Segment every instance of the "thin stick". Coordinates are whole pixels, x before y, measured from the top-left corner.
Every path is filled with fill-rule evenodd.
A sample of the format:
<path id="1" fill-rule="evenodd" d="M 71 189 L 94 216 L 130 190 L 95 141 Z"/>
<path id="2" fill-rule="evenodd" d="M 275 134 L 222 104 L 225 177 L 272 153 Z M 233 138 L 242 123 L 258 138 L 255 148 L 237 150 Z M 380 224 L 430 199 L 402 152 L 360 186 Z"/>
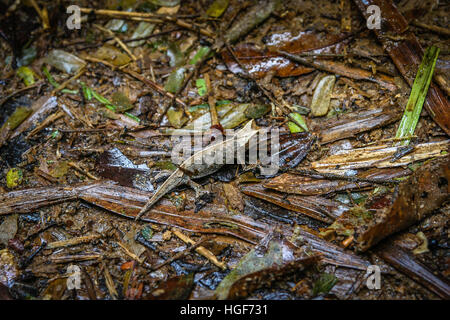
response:
<path id="1" fill-rule="evenodd" d="M 154 267 L 152 267 L 153 272 L 154 271 L 158 270 L 166 265 L 167 265 L 185 256 L 191 252 L 192 251 L 196 249 L 204 243 L 211 240 L 213 238 L 207 238 L 199 241 L 193 245 L 178 253 L 172 257 L 168 259 L 162 263 Z"/>
<path id="2" fill-rule="evenodd" d="M 215 34 L 194 24 L 191 24 L 185 21 L 169 15 L 159 15 L 151 13 L 132 12 L 112 10 L 98 9 L 82 8 L 79 10 L 83 13 L 93 13 L 97 15 L 128 17 L 133 20 L 142 21 L 146 21 L 145 18 L 149 19 L 154 18 L 148 22 L 159 23 L 166 21 L 174 23 L 182 27 L 202 34 L 209 37 L 214 38 Z"/>
<path id="3" fill-rule="evenodd" d="M 145 260 L 138 257 L 138 256 L 133 253 L 122 243 L 118 241 L 117 243 L 124 251 L 124 252 L 134 260 L 135 260 L 142 264 L 144 261 Z"/>
<path id="4" fill-rule="evenodd" d="M 73 162 L 68 162 L 68 165 L 74 168 L 78 171 L 85 175 L 91 179 L 96 180 L 101 180 L 98 177 L 94 176 L 87 171 L 83 169 Z"/>
<path id="5" fill-rule="evenodd" d="M 112 31 L 102 27 L 96 24 L 93 24 L 96 28 L 113 36 L 115 41 L 132 59 L 133 61 L 137 61 L 137 59 L 126 45 L 115 35 Z"/>
<path id="6" fill-rule="evenodd" d="M 118 294 L 114 284 L 114 282 L 110 274 L 107 269 L 106 265 L 103 263 L 102 263 L 104 274 L 106 285 L 110 294 L 111 298 L 115 300 L 118 298 Z"/>
<path id="7" fill-rule="evenodd" d="M 73 246 L 76 245 L 93 241 L 94 240 L 98 239 L 102 236 L 98 235 L 89 235 L 87 236 L 83 236 L 70 239 L 61 241 L 58 241 L 52 242 L 47 245 L 47 249 L 53 249 L 63 247 Z"/>
<path id="8" fill-rule="evenodd" d="M 450 35 L 450 31 L 449 29 L 437 26 L 431 25 L 426 24 L 421 22 L 417 20 L 415 20 L 411 23 L 415 26 L 423 28 L 434 32 L 449 36 Z"/>
<path id="9" fill-rule="evenodd" d="M 210 110 L 211 120 L 211 122 L 212 126 L 217 127 L 215 126 L 220 126 L 220 124 L 216 108 L 216 100 L 214 94 L 214 89 L 211 85 L 211 83 L 210 78 L 208 73 L 205 73 L 204 76 L 208 92 L 208 102 Z"/>
<path id="10" fill-rule="evenodd" d="M 36 87 L 42 84 L 44 84 L 44 80 L 40 80 L 31 85 L 28 86 L 17 90 L 8 95 L 0 101 L 0 107 L 7 101 L 11 98 L 18 94 L 28 90 Z"/>
<path id="11" fill-rule="evenodd" d="M 201 245 L 194 250 L 198 253 L 202 255 L 212 262 L 215 265 L 224 270 L 226 270 L 226 265 L 224 262 L 220 262 L 211 251 L 210 251 Z M 195 241 L 190 238 L 174 228 L 170 230 L 179 238 L 184 242 L 188 244 L 195 245 Z"/>
<path id="12" fill-rule="evenodd" d="M 58 92 L 65 88 L 68 84 L 74 80 L 78 79 L 80 77 L 85 73 L 86 69 L 83 67 L 76 75 L 63 82 L 61 85 L 54 89 L 51 93 L 51 95 L 55 95 Z"/>
<path id="13" fill-rule="evenodd" d="M 52 123 L 60 118 L 64 116 L 64 112 L 60 111 L 57 112 L 49 116 L 39 125 L 29 133 L 26 137 L 27 140 L 39 132 L 49 124 Z"/>
<path id="14" fill-rule="evenodd" d="M 128 74 L 146 84 L 152 88 L 152 89 L 169 98 L 171 99 L 175 96 L 173 94 L 164 90 L 161 86 L 154 82 L 137 73 L 127 69 L 122 69 L 121 71 Z M 185 108 L 187 108 L 187 105 L 183 101 L 178 98 L 174 100 Z"/>
<path id="15" fill-rule="evenodd" d="M 322 173 L 312 170 L 304 170 L 298 169 L 296 170 L 290 170 L 287 172 L 300 175 L 310 177 L 317 179 L 340 180 L 350 181 L 355 183 L 362 182 L 377 184 L 390 186 L 391 185 L 400 183 L 396 180 L 387 179 L 367 178 L 360 178 L 352 176 L 345 176 L 336 174 L 328 173 Z"/>

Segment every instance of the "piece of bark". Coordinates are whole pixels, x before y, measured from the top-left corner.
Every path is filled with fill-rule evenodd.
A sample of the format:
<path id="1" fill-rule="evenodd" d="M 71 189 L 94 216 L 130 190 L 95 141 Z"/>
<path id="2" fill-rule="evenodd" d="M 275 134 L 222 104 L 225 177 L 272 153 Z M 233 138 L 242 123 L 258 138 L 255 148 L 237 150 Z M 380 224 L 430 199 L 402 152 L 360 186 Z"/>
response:
<path id="1" fill-rule="evenodd" d="M 378 6 L 381 11 L 381 28 L 374 31 L 386 51 L 390 56 L 396 66 L 405 79 L 408 84 L 412 87 L 420 64 L 424 54 L 424 52 L 414 33 L 408 30 L 408 23 L 391 0 L 353 0 L 363 15 L 368 20 L 371 16 L 371 11 L 367 10 L 369 6 L 374 5 Z M 450 136 L 450 106 L 446 96 L 437 85 L 431 82 L 424 105 L 429 114 L 438 125 Z"/>
<path id="2" fill-rule="evenodd" d="M 55 110 L 58 105 L 57 98 L 54 96 L 48 97 L 50 96 L 44 96 L 36 100 L 32 105 L 33 113 L 23 122 L 17 127 L 11 135 L 9 139 L 12 139 L 29 129 L 34 125 L 37 125 L 39 121 L 44 118 L 48 115 Z"/>
<path id="3" fill-rule="evenodd" d="M 391 265 L 417 282 L 443 299 L 450 300 L 450 286 L 448 281 L 437 276 L 421 263 L 416 261 L 415 257 L 405 251 L 392 243 L 392 241 L 385 242 L 376 247 L 375 252 L 378 255 Z"/>
<path id="4" fill-rule="evenodd" d="M 258 185 L 245 186 L 240 189 L 245 194 L 260 199 L 264 200 L 289 210 L 306 215 L 314 219 L 328 223 L 331 223 L 348 209 L 348 207 L 340 203 L 322 197 L 310 196 L 288 195 L 287 198 L 284 194 L 264 188 L 261 184 L 256 184 Z"/>
<path id="5" fill-rule="evenodd" d="M 315 120 L 310 122 L 310 129 L 319 136 L 320 143 L 324 144 L 347 138 L 354 137 L 360 133 L 383 127 L 391 123 L 398 121 L 401 117 L 401 113 L 399 108 L 388 107 L 384 108 L 379 108 L 346 114 L 338 119 L 331 119 L 323 121 L 322 119 Z"/>
<path id="6" fill-rule="evenodd" d="M 367 201 L 364 208 L 359 208 L 358 211 L 350 210 L 340 216 L 330 228 L 337 230 L 336 228 L 344 228 L 345 233 L 352 232 L 354 239 L 353 246 L 357 251 L 364 252 L 385 238 L 410 226 L 420 221 L 442 205 L 443 202 L 449 199 L 450 163 L 450 156 L 444 158 L 433 160 L 423 165 L 408 179 L 400 184 L 397 190 L 393 195 L 389 194 L 371 199 Z"/>

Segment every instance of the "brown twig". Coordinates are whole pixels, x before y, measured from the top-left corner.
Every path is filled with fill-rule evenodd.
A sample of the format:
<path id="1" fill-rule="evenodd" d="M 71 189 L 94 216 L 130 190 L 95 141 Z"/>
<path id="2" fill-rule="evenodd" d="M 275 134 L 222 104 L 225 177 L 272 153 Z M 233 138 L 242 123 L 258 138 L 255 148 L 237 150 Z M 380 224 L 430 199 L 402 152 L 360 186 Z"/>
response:
<path id="1" fill-rule="evenodd" d="M 211 240 L 214 238 L 207 238 L 199 241 L 193 245 L 178 253 L 172 257 L 168 259 L 162 263 L 156 266 L 152 267 L 152 271 L 154 271 L 158 270 L 166 265 L 170 264 L 175 261 L 182 258 L 188 254 L 192 251 L 196 249 L 206 242 Z"/>
<path id="2" fill-rule="evenodd" d="M 133 71 L 126 69 L 122 69 L 121 71 L 128 74 L 133 77 L 139 80 L 150 87 L 151 88 L 161 94 L 171 99 L 175 96 L 171 93 L 166 91 L 166 90 L 156 83 Z M 187 107 L 186 103 L 185 103 L 181 100 L 179 98 L 175 98 L 175 101 L 184 107 Z"/>
<path id="3" fill-rule="evenodd" d="M 112 36 L 117 44 L 130 56 L 133 61 L 137 61 L 137 59 L 127 46 L 110 30 L 96 24 L 92 24 L 95 25 L 93 26 L 100 30 L 107 33 Z"/>
<path id="4" fill-rule="evenodd" d="M 206 36 L 213 38 L 215 37 L 215 34 L 197 25 L 189 23 L 176 17 L 168 15 L 160 15 L 152 13 L 131 12 L 111 10 L 99 9 L 82 8 L 79 10 L 83 13 L 93 13 L 97 15 L 103 15 L 115 17 L 127 17 L 133 20 L 140 21 L 146 21 L 156 23 L 171 22 L 176 24 L 181 27 L 194 31 Z"/>
<path id="5" fill-rule="evenodd" d="M 396 180 L 387 179 L 367 178 L 360 178 L 353 176 L 345 176 L 336 174 L 328 173 L 323 173 L 312 170 L 307 170 L 297 169 L 295 170 L 288 170 L 289 173 L 297 174 L 300 175 L 310 177 L 317 179 L 341 180 L 349 181 L 355 183 L 361 182 L 377 184 L 390 186 L 400 183 Z"/>
<path id="6" fill-rule="evenodd" d="M 198 253 L 202 255 L 212 262 L 215 265 L 224 270 L 226 269 L 226 265 L 224 262 L 220 262 L 213 253 L 204 247 L 203 246 L 199 246 L 194 250 Z M 177 236 L 179 238 L 184 242 L 188 244 L 195 245 L 195 241 L 190 238 L 174 228 L 171 229 L 171 230 L 173 234 Z"/>

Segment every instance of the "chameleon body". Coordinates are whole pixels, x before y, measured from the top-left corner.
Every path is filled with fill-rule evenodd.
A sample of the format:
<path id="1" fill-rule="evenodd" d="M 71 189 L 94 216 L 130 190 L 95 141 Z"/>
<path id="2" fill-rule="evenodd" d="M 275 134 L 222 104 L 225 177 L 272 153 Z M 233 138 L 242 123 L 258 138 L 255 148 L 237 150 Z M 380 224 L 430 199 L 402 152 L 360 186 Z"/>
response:
<path id="1" fill-rule="evenodd" d="M 136 221 L 144 214 L 151 209 L 154 204 L 165 195 L 175 188 L 181 185 L 187 184 L 193 188 L 196 192 L 196 199 L 206 192 L 201 190 L 200 186 L 191 180 L 207 176 L 219 170 L 225 163 L 225 158 L 229 150 L 236 150 L 245 146 L 250 139 L 258 133 L 258 130 L 252 129 L 253 120 L 246 124 L 243 128 L 230 138 L 222 142 L 213 144 L 196 153 L 184 161 L 157 190 L 137 215 Z M 221 161 L 214 161 L 214 159 L 221 159 Z"/>

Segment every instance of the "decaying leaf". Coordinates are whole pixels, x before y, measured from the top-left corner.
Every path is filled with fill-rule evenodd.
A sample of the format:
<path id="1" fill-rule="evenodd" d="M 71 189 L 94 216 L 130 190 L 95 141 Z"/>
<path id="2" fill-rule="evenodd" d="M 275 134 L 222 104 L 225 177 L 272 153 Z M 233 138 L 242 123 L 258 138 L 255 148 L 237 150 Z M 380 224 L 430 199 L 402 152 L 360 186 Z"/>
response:
<path id="1" fill-rule="evenodd" d="M 367 201 L 364 207 L 357 207 L 350 210 L 340 216 L 330 228 L 336 230 L 336 232 L 348 236 L 353 235 L 355 240 L 354 247 L 359 251 L 365 251 L 383 239 L 396 232 L 400 231 L 421 220 L 441 205 L 444 201 L 449 199 L 450 158 L 448 156 L 441 159 L 431 160 L 427 163 L 423 165 L 407 180 L 401 183 L 396 193 L 376 196 L 372 199 Z"/>
<path id="2" fill-rule="evenodd" d="M 218 299 L 234 299 L 244 297 L 256 289 L 260 287 L 266 286 L 277 279 L 277 271 L 280 271 L 287 264 L 296 260 L 296 246 L 281 238 L 281 235 L 271 233 L 263 239 L 259 245 L 242 258 L 237 266 L 224 278 L 215 291 Z M 299 271 L 316 261 L 317 257 L 303 260 L 300 259 L 293 264 Z M 267 272 L 260 273 L 262 270 Z"/>

